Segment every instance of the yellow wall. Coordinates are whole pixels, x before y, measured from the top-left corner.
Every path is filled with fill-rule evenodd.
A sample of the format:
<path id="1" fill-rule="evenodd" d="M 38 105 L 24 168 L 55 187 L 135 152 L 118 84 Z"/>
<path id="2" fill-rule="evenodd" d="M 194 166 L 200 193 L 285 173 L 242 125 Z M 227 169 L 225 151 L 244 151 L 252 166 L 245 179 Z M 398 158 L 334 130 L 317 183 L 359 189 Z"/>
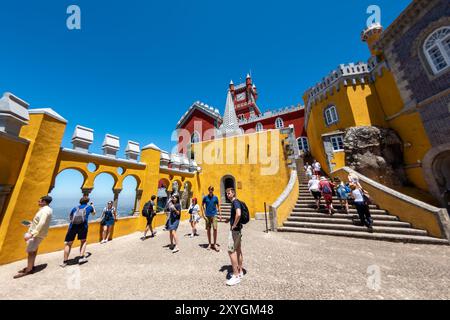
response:
<path id="1" fill-rule="evenodd" d="M 31 220 L 36 212 L 38 199 L 42 196 L 47 194 L 52 178 L 53 171 L 57 161 L 61 143 L 65 128 L 65 123 L 43 114 L 31 114 L 29 124 L 21 129 L 21 137 L 30 140 L 28 151 L 23 162 L 21 171 L 11 195 L 9 204 L 5 212 L 0 229 L 0 263 L 22 259 L 25 255 L 25 242 L 23 241 L 24 227 L 19 223 L 23 220 Z"/>
<path id="2" fill-rule="evenodd" d="M 330 172 L 324 148 L 322 135 L 338 131 L 345 131 L 345 129 L 356 126 L 366 126 L 373 125 L 386 127 L 387 125 L 384 119 L 384 115 L 373 85 L 358 84 L 358 85 L 343 87 L 338 91 L 334 90 L 332 95 L 312 106 L 306 130 L 308 135 L 312 156 L 321 163 L 324 170 L 328 173 Z M 339 121 L 335 124 L 327 126 L 325 121 L 324 110 L 332 104 L 336 107 Z M 335 170 L 345 165 L 345 156 L 343 152 L 336 152 L 331 162 L 335 163 Z M 304 96 L 306 104 L 308 98 Z"/>
<path id="3" fill-rule="evenodd" d="M 300 180 L 296 179 L 295 184 L 289 195 L 277 210 L 277 225 L 278 227 L 282 227 L 284 222 L 286 221 L 291 214 L 294 208 L 299 196 L 299 181 Z"/>
<path id="4" fill-rule="evenodd" d="M 121 189 L 123 180 L 130 175 L 134 176 L 138 183 L 137 189 L 142 190 L 142 198 L 138 209 L 141 213 L 143 205 L 157 192 L 159 179 L 167 179 L 171 185 L 177 180 L 180 184 L 180 193 L 184 191 L 184 183 L 189 182 L 192 187 L 193 196 L 200 199 L 206 193 L 209 185 L 215 186 L 219 197 L 222 176 L 233 175 L 238 185 L 237 192 L 240 199 L 246 202 L 252 215 L 264 210 L 264 202 L 269 204 L 275 201 L 284 189 L 289 179 L 284 143 L 285 136 L 277 130 L 202 143 L 197 145 L 203 152 L 196 152 L 196 155 L 211 153 L 214 157 L 214 163 L 222 157 L 224 164 L 209 163 L 207 157 L 197 162 L 202 168 L 201 173 L 186 173 L 160 168 L 161 151 L 153 149 L 144 149 L 141 153 L 141 164 L 129 162 L 120 162 L 90 154 L 74 153 L 60 148 L 66 124 L 45 114 L 31 114 L 29 125 L 22 128 L 21 137 L 30 141 L 28 148 L 26 143 L 15 141 L 13 143 L 0 139 L 1 146 L 13 151 L 9 154 L 2 153 L 0 160 L 2 171 L 1 177 L 5 182 L 15 184 L 0 227 L 0 264 L 15 261 L 26 257 L 23 235 L 27 230 L 20 222 L 24 220 L 31 220 L 38 209 L 37 200 L 42 196 L 47 194 L 54 185 L 57 174 L 70 168 L 79 171 L 84 177 L 83 188 L 93 188 L 96 176 L 104 172 L 112 175 L 115 181 L 114 189 Z M 114 238 L 144 230 L 147 220 L 141 216 L 118 219 L 112 234 Z M 68 225 L 52 227 L 39 249 L 40 254 L 61 250 Z M 88 240 L 90 244 L 100 240 L 100 223 L 94 220 L 90 224 Z M 154 220 L 154 227 L 165 225 L 166 214 L 158 214 Z M 87 168 L 88 163 L 97 164 L 97 170 L 91 173 Z M 227 164 L 226 158 L 233 159 L 239 164 Z M 182 214 L 182 220 L 190 218 L 185 209 Z M 126 170 L 121 176 L 117 171 L 118 166 Z M 9 157 L 16 156 L 20 159 L 21 153 L 24 161 L 18 161 Z M 272 159 L 274 164 L 267 163 L 267 159 Z M 277 167 L 271 172 L 267 172 L 269 168 Z M 6 175 L 4 170 L 10 173 Z"/>
<path id="5" fill-rule="evenodd" d="M 431 148 L 431 146 L 420 116 L 418 112 L 415 111 L 411 113 L 405 113 L 388 121 L 388 126 L 397 132 L 404 144 L 409 144 L 404 147 L 404 164 L 408 166 L 420 163 L 426 154 Z M 386 117 L 390 117 L 398 113 L 403 109 L 404 105 L 392 74 L 389 70 L 383 69 L 382 77 L 377 77 L 375 84 L 380 101 Z M 411 168 L 406 170 L 407 178 L 417 187 L 427 192 L 428 186 L 424 178 L 422 168 Z"/>
<path id="6" fill-rule="evenodd" d="M 323 144 L 322 135 L 339 130 L 343 131 L 349 127 L 358 126 L 377 126 L 390 128 L 396 131 L 405 145 L 404 152 L 404 164 L 411 167 L 405 169 L 408 179 L 418 188 L 427 191 L 428 187 L 423 175 L 421 167 L 416 167 L 422 160 L 431 147 L 420 116 L 418 112 L 406 113 L 392 119 L 388 119 L 402 110 L 404 105 L 392 73 L 387 69 L 383 67 L 381 76 L 377 75 L 375 82 L 368 85 L 360 84 L 343 88 L 312 107 L 308 124 L 307 131 L 312 155 L 320 162 L 326 172 L 331 172 L 328 166 Z M 326 126 L 323 113 L 325 108 L 332 104 L 336 106 L 338 112 L 339 122 L 329 127 Z M 336 164 L 335 170 L 345 166 L 345 156 L 343 152 L 334 153 L 332 162 Z M 304 96 L 305 103 L 309 97 Z"/>
<path id="7" fill-rule="evenodd" d="M 199 177 L 196 193 L 199 199 L 208 193 L 208 186 L 214 186 L 216 195 L 220 198 L 221 190 L 221 180 L 226 174 L 235 177 L 237 187 L 237 197 L 247 204 L 252 217 L 258 212 L 264 212 L 264 201 L 268 205 L 274 202 L 283 191 L 289 180 L 290 171 L 286 165 L 286 157 L 282 143 L 286 135 L 279 134 L 279 130 L 271 130 L 242 136 L 205 142 L 194 145 L 196 160 L 202 170 Z M 271 166 L 259 163 L 268 156 L 272 157 L 275 163 L 274 172 L 263 172 Z M 200 158 L 200 154 L 205 155 L 210 154 L 214 156 L 216 163 Z M 265 150 L 264 144 L 266 143 L 270 151 L 265 158 L 258 149 Z M 237 162 L 240 164 L 227 164 L 227 156 L 230 162 Z"/>

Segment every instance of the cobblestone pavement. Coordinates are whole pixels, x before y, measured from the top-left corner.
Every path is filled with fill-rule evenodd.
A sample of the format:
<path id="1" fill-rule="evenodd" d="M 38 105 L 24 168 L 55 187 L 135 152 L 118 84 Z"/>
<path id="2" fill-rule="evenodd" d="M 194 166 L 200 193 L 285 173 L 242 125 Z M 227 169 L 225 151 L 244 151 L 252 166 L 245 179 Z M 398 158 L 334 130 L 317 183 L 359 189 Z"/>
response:
<path id="1" fill-rule="evenodd" d="M 394 243 L 359 239 L 300 234 L 274 233 L 264 234 L 264 222 L 252 221 L 245 227 L 243 240 L 244 264 L 248 274 L 238 286 L 229 288 L 225 284 L 229 262 L 227 251 L 227 226 L 221 223 L 219 233 L 220 253 L 205 250 L 202 246 L 207 243 L 206 232 L 201 229 L 201 236 L 194 239 L 184 237 L 189 231 L 188 223 L 181 223 L 179 232 L 181 252 L 174 254 L 165 247 L 168 243 L 168 234 L 160 230 L 155 238 L 142 242 L 138 233 L 123 237 L 106 244 L 93 244 L 88 246 L 88 252 L 92 253 L 87 264 L 69 266 L 64 269 L 59 267 L 62 257 L 62 251 L 38 256 L 37 264 L 48 264 L 45 269 L 33 275 L 16 280 L 11 279 L 16 271 L 24 267 L 25 260 L 0 267 L 0 299 L 227 299 L 450 299 L 450 247 Z"/>

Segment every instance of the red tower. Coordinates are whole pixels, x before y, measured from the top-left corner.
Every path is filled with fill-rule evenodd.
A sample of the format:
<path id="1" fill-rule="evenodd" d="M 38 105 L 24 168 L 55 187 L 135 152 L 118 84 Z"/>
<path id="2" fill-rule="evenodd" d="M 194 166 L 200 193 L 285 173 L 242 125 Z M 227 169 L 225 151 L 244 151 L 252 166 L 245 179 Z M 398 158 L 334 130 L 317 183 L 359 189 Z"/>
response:
<path id="1" fill-rule="evenodd" d="M 258 97 L 257 88 L 253 83 L 249 73 L 246 78 L 246 82 L 235 86 L 232 80 L 229 87 L 233 97 L 234 101 L 236 114 L 239 119 L 244 119 L 248 120 L 252 115 L 257 117 L 261 115 L 261 112 L 259 108 L 256 103 Z"/>

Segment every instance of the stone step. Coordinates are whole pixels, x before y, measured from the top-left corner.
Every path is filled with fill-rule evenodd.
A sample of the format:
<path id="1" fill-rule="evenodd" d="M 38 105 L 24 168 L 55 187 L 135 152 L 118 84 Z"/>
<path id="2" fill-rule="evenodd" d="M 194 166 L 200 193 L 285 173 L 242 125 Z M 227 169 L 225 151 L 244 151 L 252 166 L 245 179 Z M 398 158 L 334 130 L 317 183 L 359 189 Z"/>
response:
<path id="1" fill-rule="evenodd" d="M 304 222 L 315 223 L 336 224 L 357 225 L 359 222 L 359 218 L 356 216 L 351 216 L 351 215 L 346 218 L 320 217 L 298 217 L 292 216 L 287 219 L 288 222 Z M 374 225 L 377 226 L 395 227 L 402 228 L 410 228 L 412 227 L 410 223 L 398 221 L 388 220 L 383 220 L 377 219 L 373 216 Z"/>
<path id="2" fill-rule="evenodd" d="M 295 208 L 316 208 L 315 202 L 303 201 L 297 201 Z M 340 203 L 335 201 L 333 201 L 333 206 L 335 206 L 338 208 L 340 208 Z M 370 209 L 379 209 L 378 206 L 374 205 L 370 205 L 369 208 Z M 355 209 L 355 206 L 349 204 L 349 208 L 351 209 Z M 321 201 L 321 207 L 325 208 L 324 203 L 324 201 Z"/>
<path id="3" fill-rule="evenodd" d="M 300 217 L 307 218 L 319 218 L 342 219 L 359 219 L 358 215 L 356 214 L 336 213 L 332 216 L 329 215 L 325 213 L 320 213 L 314 212 L 316 213 L 308 212 L 294 212 L 289 216 L 291 217 L 302 218 Z M 400 221 L 398 217 L 386 214 L 372 214 L 371 216 L 374 220 L 393 221 Z"/>
<path id="4" fill-rule="evenodd" d="M 313 228 L 304 228 L 286 227 L 277 228 L 279 232 L 289 232 L 298 233 L 313 234 L 333 236 L 340 236 L 367 239 L 389 241 L 397 242 L 414 243 L 426 244 L 443 245 L 449 245 L 449 241 L 444 239 L 435 238 L 427 236 L 419 236 L 399 234 L 379 233 L 374 233 L 354 231 L 336 230 Z"/>
<path id="5" fill-rule="evenodd" d="M 322 204 L 320 212 L 317 212 L 315 205 L 311 207 L 296 207 L 293 209 L 293 213 L 299 213 L 303 212 L 308 213 L 328 213 L 325 207 Z M 388 215 L 388 214 L 385 210 L 381 209 L 371 209 L 370 212 L 372 214 L 384 215 Z M 334 206 L 336 214 L 337 213 L 339 213 L 346 214 L 345 209 L 340 207 L 341 206 Z M 357 210 L 352 208 L 349 208 L 349 213 L 352 214 L 357 214 Z"/>
<path id="6" fill-rule="evenodd" d="M 323 223 L 301 222 L 285 222 L 283 226 L 288 227 L 305 228 L 314 229 L 312 228 L 325 229 L 347 231 L 367 232 L 367 227 L 363 226 L 352 225 L 329 223 Z M 410 228 L 403 228 L 379 226 L 373 226 L 373 232 L 376 233 L 402 234 L 420 236 L 428 236 L 427 230 L 422 230 Z"/>

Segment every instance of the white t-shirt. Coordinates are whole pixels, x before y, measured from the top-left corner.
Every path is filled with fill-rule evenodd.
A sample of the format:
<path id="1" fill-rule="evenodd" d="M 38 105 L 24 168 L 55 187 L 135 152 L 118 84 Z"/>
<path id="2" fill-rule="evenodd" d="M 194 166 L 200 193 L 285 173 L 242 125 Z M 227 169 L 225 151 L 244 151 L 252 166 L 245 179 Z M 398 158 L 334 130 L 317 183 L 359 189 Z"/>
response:
<path id="1" fill-rule="evenodd" d="M 197 215 L 200 210 L 200 208 L 198 204 L 194 205 L 191 205 L 189 210 L 192 209 L 192 214 L 196 214 Z"/>
<path id="2" fill-rule="evenodd" d="M 354 201 L 357 202 L 364 202 L 364 199 L 362 191 L 360 189 L 356 189 L 352 191 L 352 196 L 354 197 Z"/>
<path id="3" fill-rule="evenodd" d="M 319 171 L 321 168 L 321 166 L 319 162 L 316 162 L 314 165 L 314 169 L 317 171 Z"/>
<path id="4" fill-rule="evenodd" d="M 311 179 L 308 183 L 308 187 L 310 191 L 319 191 L 319 187 L 320 181 L 316 179 Z"/>

